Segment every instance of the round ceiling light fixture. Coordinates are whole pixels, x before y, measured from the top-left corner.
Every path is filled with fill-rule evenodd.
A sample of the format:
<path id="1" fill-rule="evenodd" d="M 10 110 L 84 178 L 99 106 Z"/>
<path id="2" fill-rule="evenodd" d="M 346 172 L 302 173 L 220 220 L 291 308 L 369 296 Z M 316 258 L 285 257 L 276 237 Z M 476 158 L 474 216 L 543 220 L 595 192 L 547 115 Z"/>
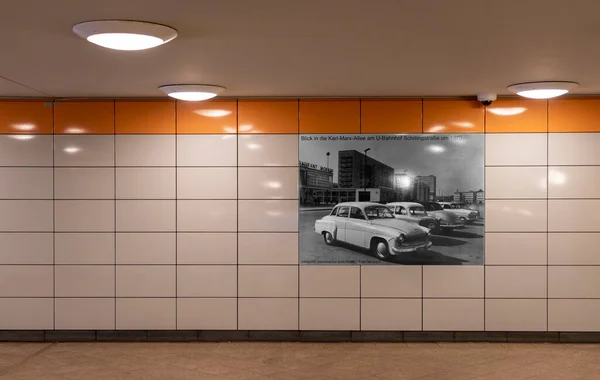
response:
<path id="1" fill-rule="evenodd" d="M 547 82 L 528 82 L 515 84 L 508 86 L 508 90 L 521 96 L 534 99 L 547 99 L 557 97 L 565 94 L 579 85 L 577 82 L 565 81 L 549 81 Z"/>
<path id="2" fill-rule="evenodd" d="M 178 85 L 167 85 L 161 86 L 158 88 L 169 96 L 179 100 L 188 101 L 200 101 L 209 99 L 215 97 L 225 90 L 225 87 L 213 85 L 180 84 Z"/>
<path id="3" fill-rule="evenodd" d="M 73 26 L 73 32 L 79 36 L 94 44 L 110 49 L 131 51 L 149 49 L 164 44 L 176 38 L 178 34 L 176 30 L 170 27 L 164 25 L 139 21 L 119 20 L 98 20 L 79 23 Z"/>

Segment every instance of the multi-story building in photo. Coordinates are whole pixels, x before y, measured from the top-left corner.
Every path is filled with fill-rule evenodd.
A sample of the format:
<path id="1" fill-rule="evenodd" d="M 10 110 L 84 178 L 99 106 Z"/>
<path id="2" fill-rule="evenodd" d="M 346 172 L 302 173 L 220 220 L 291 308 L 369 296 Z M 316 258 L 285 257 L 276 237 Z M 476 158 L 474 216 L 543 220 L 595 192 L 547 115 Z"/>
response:
<path id="1" fill-rule="evenodd" d="M 322 203 L 330 203 L 331 191 L 334 187 L 333 180 L 333 169 L 301 161 L 299 163 L 299 175 L 300 197 L 301 204 Z"/>
<path id="2" fill-rule="evenodd" d="M 339 188 L 394 188 L 394 170 L 393 168 L 358 151 L 354 150 L 345 150 L 339 152 L 338 173 Z"/>
<path id="3" fill-rule="evenodd" d="M 454 193 L 454 197 L 453 201 L 459 203 L 475 204 L 479 204 L 484 203 L 484 190 L 481 189 L 476 191 L 472 190 L 462 192 L 458 190 Z"/>
<path id="4" fill-rule="evenodd" d="M 416 182 L 418 183 L 422 183 L 428 186 L 429 190 L 429 195 L 428 199 L 423 199 L 423 201 L 435 201 L 436 189 L 437 191 L 436 184 L 436 176 L 432 175 L 423 176 L 419 175 L 420 176 L 416 176 Z"/>

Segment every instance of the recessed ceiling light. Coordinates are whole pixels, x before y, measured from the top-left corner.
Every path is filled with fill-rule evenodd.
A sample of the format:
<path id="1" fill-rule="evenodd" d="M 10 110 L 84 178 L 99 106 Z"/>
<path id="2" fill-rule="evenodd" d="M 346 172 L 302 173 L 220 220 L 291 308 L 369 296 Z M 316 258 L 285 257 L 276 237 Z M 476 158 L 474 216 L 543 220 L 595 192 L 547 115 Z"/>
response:
<path id="1" fill-rule="evenodd" d="M 167 26 L 153 23 L 123 20 L 99 20 L 97 21 L 90 21 L 77 24 L 73 27 L 74 33 L 92 43 L 106 48 L 118 50 L 142 50 L 152 48 L 168 42 L 175 38 L 178 34 L 176 30 Z"/>
<path id="2" fill-rule="evenodd" d="M 551 82 L 531 82 L 515 84 L 508 86 L 508 90 L 521 96 L 534 99 L 547 99 L 557 97 L 563 95 L 578 86 L 578 83 L 566 81 L 553 81 Z"/>
<path id="3" fill-rule="evenodd" d="M 176 99 L 187 101 L 200 101 L 209 99 L 214 97 L 225 90 L 224 87 L 212 85 L 167 85 L 159 87 L 159 89 L 167 94 L 167 95 Z"/>

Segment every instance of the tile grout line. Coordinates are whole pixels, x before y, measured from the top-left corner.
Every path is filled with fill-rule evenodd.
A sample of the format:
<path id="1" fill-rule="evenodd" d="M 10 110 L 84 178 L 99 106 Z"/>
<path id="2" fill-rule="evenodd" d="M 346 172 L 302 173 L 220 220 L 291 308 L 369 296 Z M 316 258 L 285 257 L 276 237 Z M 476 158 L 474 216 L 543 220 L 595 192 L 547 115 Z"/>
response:
<path id="1" fill-rule="evenodd" d="M 300 217 L 298 214 L 297 226 L 298 226 L 297 239 L 297 247 L 298 251 L 297 256 L 297 296 L 297 328 L 300 332 L 300 324 L 301 314 L 300 310 L 301 306 L 300 290 L 301 286 L 301 272 L 300 267 L 301 263 L 300 236 Z M 301 139 L 300 130 L 300 101 L 298 98 L 297 103 L 297 143 L 298 155 L 297 159 L 299 162 L 300 156 L 300 143 Z M 298 181 L 298 198 L 300 198 L 300 184 Z M 300 208 L 300 201 L 299 199 L 297 204 L 298 210 L 299 214 Z"/>
<path id="2" fill-rule="evenodd" d="M 546 331 L 549 332 L 549 264 L 549 198 L 549 183 L 550 185 L 549 176 L 549 170 L 550 166 L 549 157 L 549 148 L 550 150 L 549 141 L 550 136 L 549 131 L 549 100 L 546 100 L 546 124 L 547 122 L 546 131 L 546 198 L 546 265 Z"/>
<path id="3" fill-rule="evenodd" d="M 117 328 L 117 200 L 116 202 L 117 194 L 117 145 L 116 122 L 116 101 L 114 101 L 113 112 L 113 176 L 114 178 L 113 191 L 114 223 L 114 236 L 113 234 L 114 240 L 113 244 L 114 246 L 114 260 L 113 264 L 114 268 L 114 318 L 113 324 L 115 331 Z"/>
<path id="4" fill-rule="evenodd" d="M 488 199 L 486 197 L 487 193 L 486 182 L 486 156 L 487 140 L 486 136 L 487 126 L 487 107 L 484 106 L 483 119 L 484 117 L 483 123 L 484 122 L 483 128 L 484 132 L 482 136 L 483 138 L 483 178 L 484 200 L 484 220 L 483 243 L 483 283 L 483 302 L 484 300 L 483 309 L 483 330 L 486 331 L 487 323 L 486 319 L 487 315 L 486 313 L 487 305 L 486 280 L 487 268 L 486 262 L 485 241 L 485 225 L 487 218 L 487 212 L 485 211 Z"/>
<path id="5" fill-rule="evenodd" d="M 53 313 L 53 329 L 56 329 L 56 181 L 55 174 L 56 170 L 55 161 L 56 149 L 55 134 L 54 134 L 56 126 L 55 125 L 55 109 L 53 101 L 52 114 L 52 128 L 53 132 L 52 139 L 52 193 L 53 204 L 52 206 L 53 218 L 53 286 L 53 297 L 52 301 Z"/>
<path id="6" fill-rule="evenodd" d="M 239 294 L 239 226 L 239 129 L 239 100 L 236 100 L 236 148 L 235 152 L 236 156 L 236 330 L 239 330 L 240 301 Z"/>
<path id="7" fill-rule="evenodd" d="M 174 233 L 175 239 L 175 330 L 179 330 L 178 317 L 178 300 L 179 296 L 178 281 L 178 271 L 179 267 L 178 256 L 178 204 L 179 200 L 178 193 L 178 134 L 177 136 L 178 128 L 178 115 L 177 108 L 180 102 L 179 100 L 175 100 L 175 133 L 174 137 L 175 149 L 174 155 L 175 163 L 175 195 L 174 193 L 175 201 L 175 229 Z"/>

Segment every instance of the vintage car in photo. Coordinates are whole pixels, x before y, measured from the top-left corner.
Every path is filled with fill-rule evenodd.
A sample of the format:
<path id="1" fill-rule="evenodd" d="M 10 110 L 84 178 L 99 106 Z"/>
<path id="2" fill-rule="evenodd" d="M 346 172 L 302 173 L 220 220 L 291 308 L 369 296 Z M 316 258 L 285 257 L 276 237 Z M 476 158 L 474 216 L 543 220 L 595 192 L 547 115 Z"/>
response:
<path id="1" fill-rule="evenodd" d="M 404 220 L 427 228 L 433 230 L 438 228 L 438 221 L 427 213 L 425 209 L 421 204 L 413 202 L 394 202 L 386 204 L 386 206 L 391 209 L 396 219 Z"/>
<path id="2" fill-rule="evenodd" d="M 427 250 L 432 244 L 430 240 L 430 234 L 429 229 L 395 218 L 391 210 L 382 204 L 367 202 L 347 202 L 336 205 L 329 215 L 315 221 L 315 232 L 322 235 L 327 246 L 340 242 L 367 249 L 380 259 L 387 259 L 398 254 Z"/>
<path id="3" fill-rule="evenodd" d="M 477 211 L 466 208 L 466 204 L 453 202 L 438 202 L 443 209 L 454 213 L 462 220 L 466 223 L 471 223 L 475 221 L 479 218 L 479 212 Z"/>
<path id="4" fill-rule="evenodd" d="M 439 228 L 446 231 L 450 231 L 455 228 L 461 228 L 465 226 L 465 222 L 460 219 L 456 214 L 448 210 L 444 210 L 440 204 L 436 202 L 419 202 L 425 209 L 428 214 L 433 217 L 438 221 Z"/>

